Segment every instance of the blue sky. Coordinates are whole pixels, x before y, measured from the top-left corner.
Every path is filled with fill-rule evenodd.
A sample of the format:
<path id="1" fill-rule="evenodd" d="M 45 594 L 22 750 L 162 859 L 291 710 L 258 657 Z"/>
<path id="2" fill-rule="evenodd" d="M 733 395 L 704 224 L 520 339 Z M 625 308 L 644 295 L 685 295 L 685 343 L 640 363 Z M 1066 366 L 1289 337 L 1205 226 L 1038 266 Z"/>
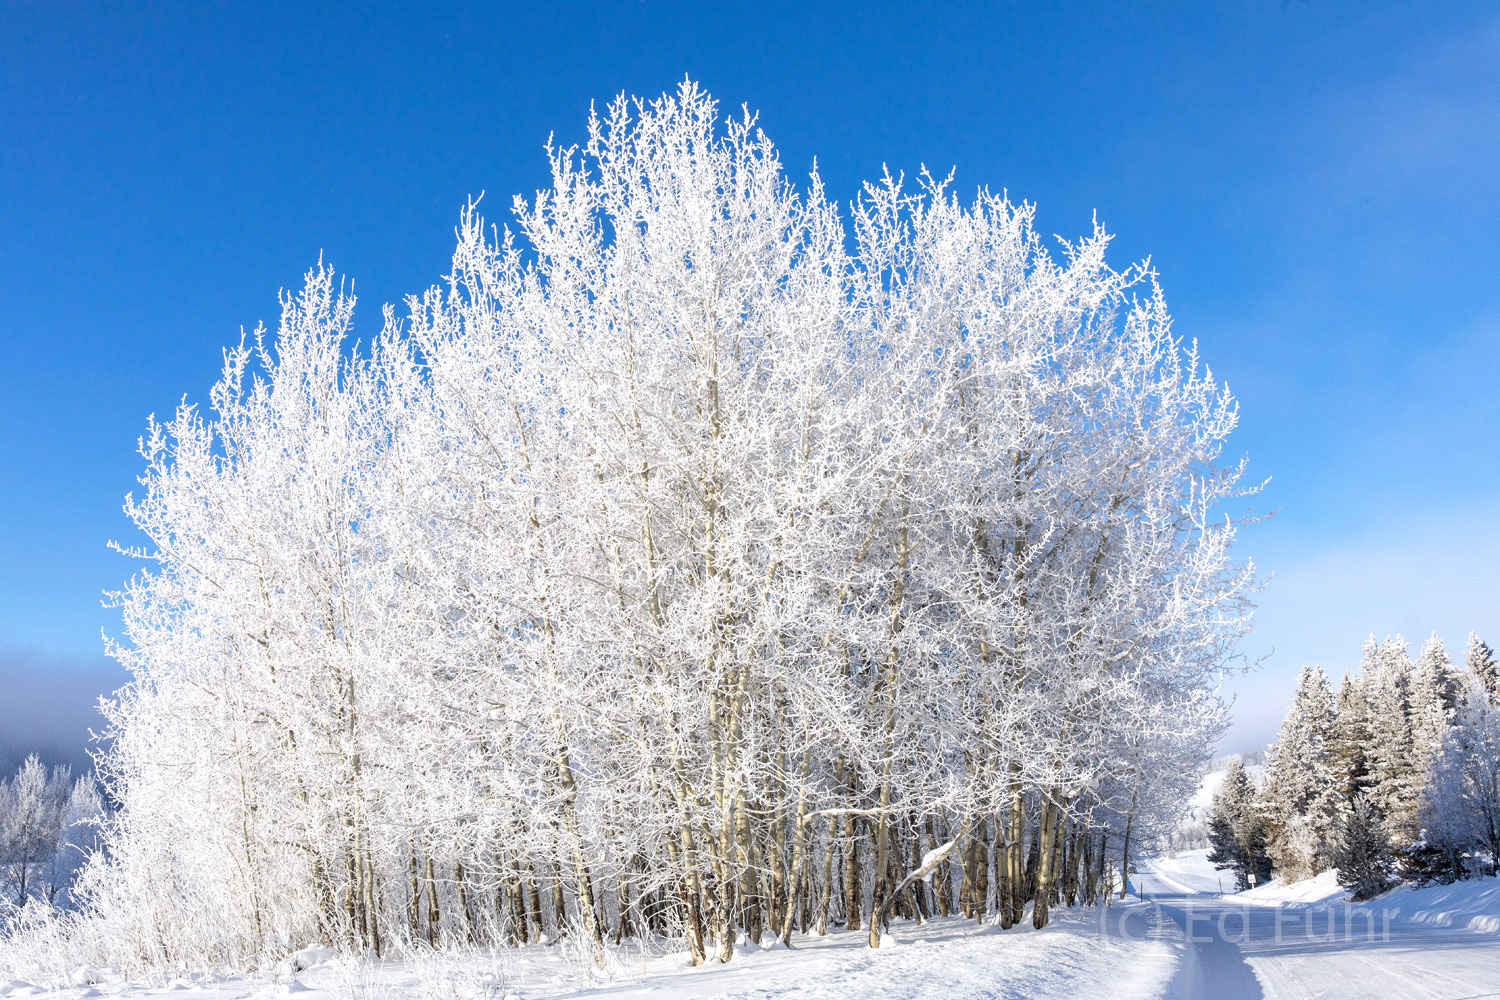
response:
<path id="1" fill-rule="evenodd" d="M 1038 203 L 1041 227 L 1069 237 L 1086 231 L 1095 212 L 1117 235 L 1116 262 L 1151 254 L 1178 325 L 1243 402 L 1238 439 L 1278 516 L 1247 533 L 1242 550 L 1274 574 L 1248 655 L 1270 654 L 1255 675 L 1235 685 L 1240 711 L 1226 747 L 1248 750 L 1270 738 L 1299 665 L 1351 666 L 1365 633 L 1402 631 L 1416 643 L 1437 628 L 1457 654 L 1469 628 L 1500 641 L 1500 72 L 1500 15 L 1486 5 L 1242 1 L 1217 4 L 701 4 L 636 1 L 561 5 L 350 5 L 314 14 L 297 5 L 10 4 L 0 8 L 0 741 L 75 743 L 83 692 L 113 683 L 98 638 L 118 625 L 99 597 L 134 571 L 105 541 L 130 538 L 119 505 L 141 465 L 133 450 L 147 414 L 207 395 L 223 346 L 276 310 L 276 290 L 294 284 L 320 253 L 355 282 L 367 333 L 378 327 L 379 305 L 434 282 L 446 268 L 460 205 L 482 190 L 501 205 L 546 183 L 543 142 L 580 139 L 588 105 L 622 91 L 653 96 L 691 75 L 730 108 L 757 108 L 790 173 L 802 177 L 816 156 L 830 191 L 846 200 L 880 169 L 956 168 L 960 189 L 985 184 Z"/>

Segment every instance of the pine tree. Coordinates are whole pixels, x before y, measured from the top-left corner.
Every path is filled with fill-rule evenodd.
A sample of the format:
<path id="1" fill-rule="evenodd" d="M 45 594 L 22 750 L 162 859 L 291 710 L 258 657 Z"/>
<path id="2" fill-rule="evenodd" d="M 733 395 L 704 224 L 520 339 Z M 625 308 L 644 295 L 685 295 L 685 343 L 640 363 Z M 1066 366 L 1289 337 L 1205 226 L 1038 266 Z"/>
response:
<path id="1" fill-rule="evenodd" d="M 1413 668 L 1408 704 L 1415 764 L 1421 784 L 1425 785 L 1429 768 L 1440 748 L 1457 703 L 1460 684 L 1458 675 L 1454 672 L 1440 638 L 1434 632 L 1424 646 Z"/>
<path id="2" fill-rule="evenodd" d="M 1401 879 L 1419 887 L 1435 884 L 1450 884 L 1462 876 L 1462 855 L 1455 845 L 1441 840 L 1429 839 L 1425 828 L 1418 839 L 1404 846 L 1397 857 L 1396 871 Z"/>
<path id="3" fill-rule="evenodd" d="M 1423 877 L 1463 877 L 1465 869 L 1480 874 L 1493 874 L 1500 859 L 1500 707 L 1493 704 L 1477 684 L 1471 684 L 1449 727 L 1423 795 L 1424 856 L 1413 854 L 1408 863 Z"/>
<path id="4" fill-rule="evenodd" d="M 1461 874 L 1460 851 L 1455 843 L 1428 831 L 1432 825 L 1430 811 L 1423 808 L 1455 709 L 1460 683 L 1439 637 L 1434 632 L 1423 648 L 1413 668 L 1408 705 L 1412 744 L 1417 813 L 1415 840 L 1401 846 L 1400 868 L 1404 877 L 1419 884 L 1435 881 L 1450 882 Z"/>
<path id="5" fill-rule="evenodd" d="M 1406 642 L 1399 636 L 1384 641 L 1374 650 L 1365 676 L 1370 692 L 1370 759 L 1372 775 L 1371 797 L 1393 846 L 1403 846 L 1415 839 L 1419 831 L 1418 806 L 1420 800 L 1421 776 L 1417 767 L 1410 712 L 1410 696 L 1412 665 L 1406 654 Z"/>
<path id="6" fill-rule="evenodd" d="M 1465 657 L 1466 666 L 1471 676 L 1475 678 L 1492 703 L 1500 708 L 1500 667 L 1491 648 L 1479 638 L 1477 634 L 1470 632 Z"/>
<path id="7" fill-rule="evenodd" d="M 1239 758 L 1233 758 L 1230 763 L 1223 783 L 1214 798 L 1209 819 L 1209 838 L 1212 849 L 1207 859 L 1216 865 L 1230 868 L 1235 872 L 1237 888 L 1243 891 L 1270 878 L 1271 862 L 1266 852 L 1265 822 L 1257 807 L 1255 789 Z"/>
<path id="8" fill-rule="evenodd" d="M 1369 789 L 1373 782 L 1372 765 L 1370 757 L 1371 731 L 1371 707 L 1367 688 L 1363 678 L 1346 672 L 1341 682 L 1332 759 L 1342 801 L 1342 810 L 1346 813 L 1352 808 L 1355 798 Z"/>
<path id="9" fill-rule="evenodd" d="M 1355 901 L 1369 900 L 1394 884 L 1391 876 L 1392 860 L 1378 811 L 1368 795 L 1362 792 L 1355 797 L 1341 824 L 1339 841 L 1333 859 L 1338 871 L 1338 884 L 1350 891 Z"/>
<path id="10" fill-rule="evenodd" d="M 1270 854 L 1282 876 L 1294 879 L 1301 874 L 1316 874 L 1329 866 L 1338 820 L 1339 782 L 1335 773 L 1333 756 L 1336 740 L 1336 715 L 1332 693 L 1322 669 L 1306 666 L 1299 677 L 1298 688 L 1276 742 L 1267 755 L 1266 803 L 1271 825 Z"/>

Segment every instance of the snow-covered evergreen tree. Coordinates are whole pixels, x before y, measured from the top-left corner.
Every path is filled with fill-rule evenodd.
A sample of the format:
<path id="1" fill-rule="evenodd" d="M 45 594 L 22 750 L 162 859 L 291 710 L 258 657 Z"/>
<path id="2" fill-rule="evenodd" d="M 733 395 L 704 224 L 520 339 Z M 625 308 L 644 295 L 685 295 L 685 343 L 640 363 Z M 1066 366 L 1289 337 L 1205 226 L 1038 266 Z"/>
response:
<path id="1" fill-rule="evenodd" d="M 1413 666 L 1408 702 L 1409 719 L 1412 733 L 1413 762 L 1419 773 L 1418 780 L 1425 785 L 1428 771 L 1439 750 L 1457 702 L 1461 684 L 1459 675 L 1454 671 L 1439 636 L 1434 632 L 1425 644 Z"/>
<path id="2" fill-rule="evenodd" d="M 1418 812 L 1423 773 L 1418 763 L 1411 723 L 1411 705 L 1412 665 L 1406 653 L 1406 643 L 1399 635 L 1373 646 L 1367 644 L 1368 659 L 1364 677 L 1370 693 L 1370 760 L 1373 779 L 1370 790 L 1372 801 L 1382 818 L 1393 847 L 1400 847 L 1415 840 L 1420 830 Z"/>
<path id="3" fill-rule="evenodd" d="M 1324 694 L 1318 677 L 1305 669 L 1278 740 L 1269 753 L 1265 794 L 1272 854 L 1280 874 L 1289 879 L 1317 872 L 1323 858 L 1337 855 L 1347 886 L 1366 895 L 1384 884 L 1381 872 L 1419 883 L 1446 881 L 1495 870 L 1500 850 L 1500 709 L 1489 696 L 1486 685 L 1494 673 L 1494 659 L 1487 646 L 1471 634 L 1466 655 L 1467 673 L 1456 672 L 1438 635 L 1431 635 L 1414 663 L 1400 635 L 1378 643 L 1372 635 L 1363 646 L 1359 673 L 1343 676 L 1328 757 L 1334 776 L 1340 820 L 1330 835 L 1321 808 L 1307 808 L 1309 788 L 1317 788 L 1319 725 L 1310 721 L 1324 719 Z"/>
<path id="4" fill-rule="evenodd" d="M 1465 661 L 1467 670 L 1494 704 L 1500 705 L 1500 667 L 1490 646 L 1481 640 L 1476 633 L 1471 632 L 1466 646 Z"/>
<path id="5" fill-rule="evenodd" d="M 1434 632 L 1416 659 L 1407 707 L 1412 723 L 1412 761 L 1419 787 L 1418 838 L 1425 842 L 1425 849 L 1438 849 L 1430 828 L 1431 811 L 1424 808 L 1443 746 L 1464 681 L 1454 668 L 1439 636 Z M 1458 870 L 1455 858 L 1448 859 Z"/>
<path id="6" fill-rule="evenodd" d="M 1316 874 L 1331 865 L 1331 850 L 1338 824 L 1341 781 L 1336 772 L 1335 752 L 1337 739 L 1335 702 L 1326 677 L 1319 667 L 1305 667 L 1300 674 L 1297 689 L 1276 741 L 1267 753 L 1264 799 L 1270 828 L 1269 852 L 1278 871 L 1290 880 L 1302 874 Z"/>
<path id="7" fill-rule="evenodd" d="M 1338 882 L 1357 900 L 1369 900 L 1394 885 L 1392 874 L 1393 860 L 1380 815 L 1367 793 L 1359 792 L 1340 822 L 1339 836 L 1332 860 L 1338 871 Z"/>
<path id="8" fill-rule="evenodd" d="M 1414 821 L 1404 837 L 1396 842 L 1403 877 L 1420 884 L 1432 881 L 1451 881 L 1462 876 L 1461 859 L 1464 847 L 1451 837 L 1443 837 L 1431 824 L 1436 818 L 1428 805 L 1437 766 L 1457 699 L 1460 682 L 1452 667 L 1440 638 L 1435 632 L 1429 637 L 1412 668 L 1408 690 L 1407 708 L 1411 740 L 1411 759 L 1415 801 Z"/>
<path id="9" fill-rule="evenodd" d="M 1336 778 L 1345 811 L 1352 807 L 1355 799 L 1369 789 L 1373 781 L 1371 758 L 1371 707 L 1365 683 L 1361 676 L 1346 672 L 1340 683 L 1334 743 L 1331 755 Z"/>
<path id="10" fill-rule="evenodd" d="M 1257 792 L 1241 760 L 1237 757 L 1230 760 L 1222 785 L 1214 796 L 1208 821 L 1208 833 L 1211 849 L 1208 859 L 1217 866 L 1231 868 L 1235 873 L 1237 889 L 1244 890 L 1264 882 L 1270 877 L 1272 862 L 1266 851 L 1266 823 L 1260 812 Z"/>
<path id="11" fill-rule="evenodd" d="M 1424 792 L 1422 818 L 1428 846 L 1439 855 L 1433 861 L 1456 874 L 1464 874 L 1463 861 L 1468 860 L 1468 868 L 1483 874 L 1495 874 L 1500 863 L 1500 710 L 1477 684 L 1471 684 L 1460 703 L 1432 768 L 1430 780 Z"/>
<path id="12" fill-rule="evenodd" d="M 1425 643 L 1414 665 L 1414 682 L 1426 691 L 1426 697 L 1432 702 L 1440 706 L 1446 717 L 1451 717 L 1463 692 L 1464 677 L 1456 670 L 1439 635 L 1433 631 Z"/>

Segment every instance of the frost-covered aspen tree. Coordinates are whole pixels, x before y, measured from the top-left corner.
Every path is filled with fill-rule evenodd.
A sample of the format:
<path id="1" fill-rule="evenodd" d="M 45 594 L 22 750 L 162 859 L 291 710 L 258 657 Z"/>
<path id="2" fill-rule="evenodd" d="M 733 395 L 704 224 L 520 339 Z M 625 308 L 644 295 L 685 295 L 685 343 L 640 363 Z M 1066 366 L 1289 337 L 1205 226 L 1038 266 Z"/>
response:
<path id="1" fill-rule="evenodd" d="M 1176 335 L 1152 272 L 1109 267 L 1103 228 L 1054 248 L 1035 231 L 1033 208 L 985 191 L 960 200 L 947 180 L 882 177 L 841 210 L 816 177 L 794 185 L 751 115 L 724 117 L 709 96 L 690 84 L 654 102 L 618 100 L 590 118 L 583 142 L 549 149 L 550 182 L 497 229 L 466 209 L 448 278 L 392 310 L 367 348 L 349 343 L 353 302 L 321 266 L 284 303 L 280 327 L 230 351 L 206 412 L 189 405 L 147 431 L 142 496 L 128 504 L 150 564 L 119 595 L 127 630 L 116 651 L 135 676 L 110 709 L 116 740 L 104 774 L 122 809 L 82 884 L 86 908 L 138 962 L 233 964 L 317 937 L 350 950 L 512 943 L 570 933 L 599 962 L 610 936 L 679 934 L 694 962 L 731 959 L 735 942 L 841 920 L 877 945 L 888 921 L 954 910 L 1012 925 L 1029 902 L 1040 926 L 1054 904 L 1098 897 L 1098 882 L 1183 801 L 1224 717 L 1216 686 L 1248 618 L 1253 570 L 1230 559 L 1243 466 L 1220 458 L 1236 419 L 1234 400 Z"/>
<path id="2" fill-rule="evenodd" d="M 368 592 L 354 578 L 377 567 L 363 556 L 359 488 L 369 398 L 354 384 L 363 376 L 345 370 L 341 349 L 354 303 L 338 292 L 330 270 L 311 271 L 303 293 L 285 298 L 278 335 L 226 353 L 224 375 L 212 395 L 212 421 L 185 404 L 169 424 L 154 424 L 141 447 L 148 461 L 144 496 L 126 508 L 151 543 L 158 571 L 139 575 L 121 595 L 129 643 L 116 652 L 137 675 L 110 712 L 118 736 L 106 768 L 122 807 L 112 863 L 123 871 L 139 866 L 139 878 L 121 879 L 134 892 L 157 894 L 156 879 L 226 857 L 232 876 L 197 886 L 204 915 L 178 911 L 181 930 L 162 946 L 190 943 L 212 923 L 253 950 L 310 918 L 329 935 L 353 934 L 371 946 L 378 942 L 368 830 L 360 791 L 359 673 L 363 639 L 359 603 Z M 252 357 L 263 374 L 245 384 Z"/>
<path id="3" fill-rule="evenodd" d="M 72 824 L 69 815 L 71 772 L 65 765 L 48 769 L 36 755 L 29 755 L 12 778 L 0 781 L 0 873 L 4 877 L 8 896 L 14 906 L 21 907 L 34 896 L 50 900 L 56 894 L 58 881 L 46 871 L 64 845 L 64 838 Z"/>

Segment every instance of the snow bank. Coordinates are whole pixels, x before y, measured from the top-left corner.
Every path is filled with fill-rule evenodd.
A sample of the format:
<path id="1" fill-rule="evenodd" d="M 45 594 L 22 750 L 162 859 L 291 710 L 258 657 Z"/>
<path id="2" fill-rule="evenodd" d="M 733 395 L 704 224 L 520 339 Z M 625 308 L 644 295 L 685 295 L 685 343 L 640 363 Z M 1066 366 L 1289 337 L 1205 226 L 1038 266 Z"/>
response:
<path id="1" fill-rule="evenodd" d="M 1372 904 L 1386 910 L 1395 910 L 1400 919 L 1442 927 L 1456 927 L 1484 934 L 1500 934 L 1500 879 L 1491 878 L 1418 889 L 1403 887 L 1386 894 Z"/>
<path id="2" fill-rule="evenodd" d="M 1488 934 L 1500 934 L 1500 879 L 1491 878 L 1423 888 L 1400 887 L 1364 905 L 1382 912 L 1389 912 L 1393 919 L 1438 927 L 1457 927 Z M 1328 871 L 1309 879 L 1290 884 L 1274 880 L 1266 885 L 1237 894 L 1232 898 L 1264 904 L 1308 907 L 1323 904 L 1340 904 L 1346 901 L 1347 893 L 1337 882 L 1336 872 Z"/>
<path id="3" fill-rule="evenodd" d="M 1308 879 L 1288 884 L 1276 877 L 1263 885 L 1235 894 L 1235 899 L 1275 905 L 1280 904 L 1314 905 L 1324 903 L 1343 901 L 1348 893 L 1338 884 L 1336 871 L 1330 870 Z"/>

